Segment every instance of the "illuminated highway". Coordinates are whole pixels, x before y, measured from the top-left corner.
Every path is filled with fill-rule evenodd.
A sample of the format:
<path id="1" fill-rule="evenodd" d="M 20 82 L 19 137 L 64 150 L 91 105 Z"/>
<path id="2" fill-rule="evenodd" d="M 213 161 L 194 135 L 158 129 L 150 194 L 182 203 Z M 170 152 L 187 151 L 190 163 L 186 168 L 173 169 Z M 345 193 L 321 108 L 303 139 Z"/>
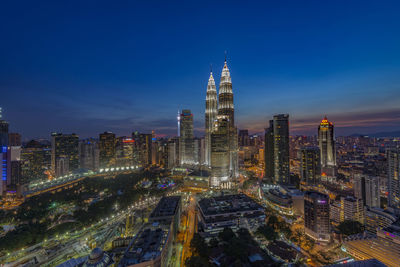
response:
<path id="1" fill-rule="evenodd" d="M 185 226 L 184 238 L 183 243 L 181 262 L 181 266 L 185 266 L 185 260 L 189 257 L 191 256 L 190 249 L 190 243 L 196 230 L 197 221 L 196 214 L 196 200 L 194 196 L 190 196 L 188 208 L 187 206 L 187 214 L 185 222 L 183 222 Z"/>

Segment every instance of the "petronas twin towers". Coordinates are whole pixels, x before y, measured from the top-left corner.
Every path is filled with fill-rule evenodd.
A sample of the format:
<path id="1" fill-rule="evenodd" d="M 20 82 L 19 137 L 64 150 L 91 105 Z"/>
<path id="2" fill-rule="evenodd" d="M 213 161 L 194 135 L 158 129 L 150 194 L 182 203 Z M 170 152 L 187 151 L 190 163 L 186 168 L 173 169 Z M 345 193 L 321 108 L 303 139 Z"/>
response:
<path id="1" fill-rule="evenodd" d="M 205 162 L 211 169 L 210 186 L 216 188 L 230 188 L 233 180 L 238 176 L 238 158 L 237 129 L 234 123 L 234 110 L 232 84 L 230 73 L 225 59 L 220 81 L 218 99 L 215 81 L 211 71 L 207 87 L 205 118 Z"/>

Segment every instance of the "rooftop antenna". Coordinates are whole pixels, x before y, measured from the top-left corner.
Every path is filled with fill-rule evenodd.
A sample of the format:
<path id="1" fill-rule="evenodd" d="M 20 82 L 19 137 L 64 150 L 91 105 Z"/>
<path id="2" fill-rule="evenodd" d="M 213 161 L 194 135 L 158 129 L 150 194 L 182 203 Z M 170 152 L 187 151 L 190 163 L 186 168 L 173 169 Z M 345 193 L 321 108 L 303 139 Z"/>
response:
<path id="1" fill-rule="evenodd" d="M 212 74 L 212 63 L 210 63 L 210 71 Z"/>
<path id="2" fill-rule="evenodd" d="M 227 51 L 225 50 L 224 54 L 225 52 L 225 64 L 227 60 Z"/>

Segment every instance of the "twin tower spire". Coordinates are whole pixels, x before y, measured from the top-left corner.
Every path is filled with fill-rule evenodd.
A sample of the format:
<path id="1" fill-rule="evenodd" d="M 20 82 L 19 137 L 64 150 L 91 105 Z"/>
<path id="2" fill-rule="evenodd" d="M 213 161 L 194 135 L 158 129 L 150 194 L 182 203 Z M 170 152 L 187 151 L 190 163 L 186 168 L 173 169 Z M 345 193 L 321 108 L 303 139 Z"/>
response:
<path id="1" fill-rule="evenodd" d="M 217 119 L 217 115 L 226 115 L 229 121 L 229 125 L 233 130 L 234 126 L 234 109 L 233 98 L 232 83 L 230 73 L 228 68 L 226 59 L 225 58 L 224 66 L 222 70 L 220 82 L 219 87 L 219 93 L 217 98 L 217 91 L 215 81 L 211 70 L 207 86 L 206 102 L 205 119 L 205 134 L 206 156 L 205 160 L 207 165 L 210 165 L 211 153 L 211 134 L 213 130 L 215 120 Z"/>

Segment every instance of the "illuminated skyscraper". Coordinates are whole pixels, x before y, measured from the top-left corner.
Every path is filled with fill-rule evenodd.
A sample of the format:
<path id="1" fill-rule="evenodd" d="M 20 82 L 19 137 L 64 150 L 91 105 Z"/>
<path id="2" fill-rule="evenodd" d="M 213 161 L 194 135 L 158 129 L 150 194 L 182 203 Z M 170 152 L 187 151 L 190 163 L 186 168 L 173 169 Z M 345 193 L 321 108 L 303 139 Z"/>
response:
<path id="1" fill-rule="evenodd" d="M 334 127 L 332 122 L 328 121 L 326 115 L 321 122 L 318 129 L 318 139 L 320 151 L 321 166 L 321 170 L 324 176 L 335 176 L 336 172 L 336 150 L 335 146 Z"/>
<path id="2" fill-rule="evenodd" d="M 222 115 L 227 116 L 229 128 L 228 130 L 229 134 L 229 151 L 230 165 L 229 169 L 230 173 L 230 177 L 235 178 L 238 176 L 238 144 L 237 129 L 234 122 L 234 107 L 233 98 L 232 83 L 230 73 L 227 64 L 226 60 L 225 60 L 220 82 L 219 89 L 218 115 Z"/>
<path id="3" fill-rule="evenodd" d="M 304 194 L 304 219 L 305 233 L 309 236 L 315 240 L 320 241 L 328 242 L 330 239 L 330 209 L 329 198 L 327 195 L 317 192 L 313 192 L 311 191 Z"/>
<path id="4" fill-rule="evenodd" d="M 180 115 L 180 143 L 179 147 L 180 151 L 180 164 L 183 165 L 191 165 L 195 163 L 194 160 L 194 142 L 193 119 L 193 115 L 190 110 L 182 110 L 181 114 Z"/>
<path id="5" fill-rule="evenodd" d="M 226 188 L 230 187 L 230 172 L 229 168 L 230 166 L 229 133 L 229 121 L 228 116 L 224 115 L 217 115 L 217 118 L 214 123 L 214 129 L 211 135 L 211 171 L 210 186 L 216 188 Z"/>
<path id="6" fill-rule="evenodd" d="M 11 176 L 11 153 L 9 145 L 8 147 L 9 139 L 9 126 L 8 122 L 2 119 L 2 111 L 0 107 L 0 153 L 1 173 L 0 190 L 0 194 L 1 196 L 6 189 L 6 185 L 9 180 L 10 182 Z"/>
<path id="7" fill-rule="evenodd" d="M 272 119 L 269 122 L 269 126 L 265 131 L 265 143 L 264 150 L 265 156 L 264 154 L 265 165 L 264 163 L 265 172 L 264 176 L 268 182 L 272 182 L 274 179 L 275 174 L 274 169 L 274 132 L 273 128 L 274 124 Z"/>
<path id="8" fill-rule="evenodd" d="M 210 165 L 211 157 L 211 135 L 213 128 L 214 123 L 217 115 L 218 109 L 218 103 L 216 87 L 212 73 L 211 71 L 207 87 L 206 103 L 205 118 L 205 163 L 206 165 Z"/>
<path id="9" fill-rule="evenodd" d="M 142 167 L 146 167 L 151 165 L 152 163 L 152 134 L 147 134 L 135 132 L 133 133 L 132 134 L 132 138 L 135 142 L 133 155 L 134 159 L 134 164 L 135 164 Z"/>
<path id="10" fill-rule="evenodd" d="M 290 179 L 289 158 L 289 114 L 278 114 L 273 117 L 274 127 L 273 125 L 274 137 L 274 179 L 276 183 L 284 184 L 288 184 Z"/>
<path id="11" fill-rule="evenodd" d="M 98 169 L 99 167 L 99 150 L 97 142 L 93 140 L 85 140 L 81 142 L 80 141 L 79 148 L 80 168 L 84 169 L 93 170 L 93 171 Z"/>
<path id="12" fill-rule="evenodd" d="M 53 133 L 51 137 L 52 137 L 52 158 L 51 156 L 52 164 L 52 169 L 55 173 L 58 169 L 57 162 L 63 162 L 57 159 L 61 157 L 69 159 L 68 166 L 69 171 L 73 171 L 79 169 L 79 139 L 78 135 L 74 134 Z"/>
<path id="13" fill-rule="evenodd" d="M 115 166 L 116 158 L 116 137 L 114 133 L 109 132 L 105 132 L 99 135 L 99 152 L 100 164 L 100 168 L 110 167 Z"/>
<path id="14" fill-rule="evenodd" d="M 320 153 L 318 148 L 316 147 L 305 147 L 300 150 L 300 165 L 301 181 L 307 185 L 314 185 L 318 183 L 319 181 L 321 171 L 320 170 Z"/>
<path id="15" fill-rule="evenodd" d="M 387 170 L 388 180 L 388 203 L 389 207 L 400 208 L 400 173 L 399 175 L 400 169 L 400 150 L 398 149 L 391 149 L 387 151 L 387 162 L 388 166 Z"/>

